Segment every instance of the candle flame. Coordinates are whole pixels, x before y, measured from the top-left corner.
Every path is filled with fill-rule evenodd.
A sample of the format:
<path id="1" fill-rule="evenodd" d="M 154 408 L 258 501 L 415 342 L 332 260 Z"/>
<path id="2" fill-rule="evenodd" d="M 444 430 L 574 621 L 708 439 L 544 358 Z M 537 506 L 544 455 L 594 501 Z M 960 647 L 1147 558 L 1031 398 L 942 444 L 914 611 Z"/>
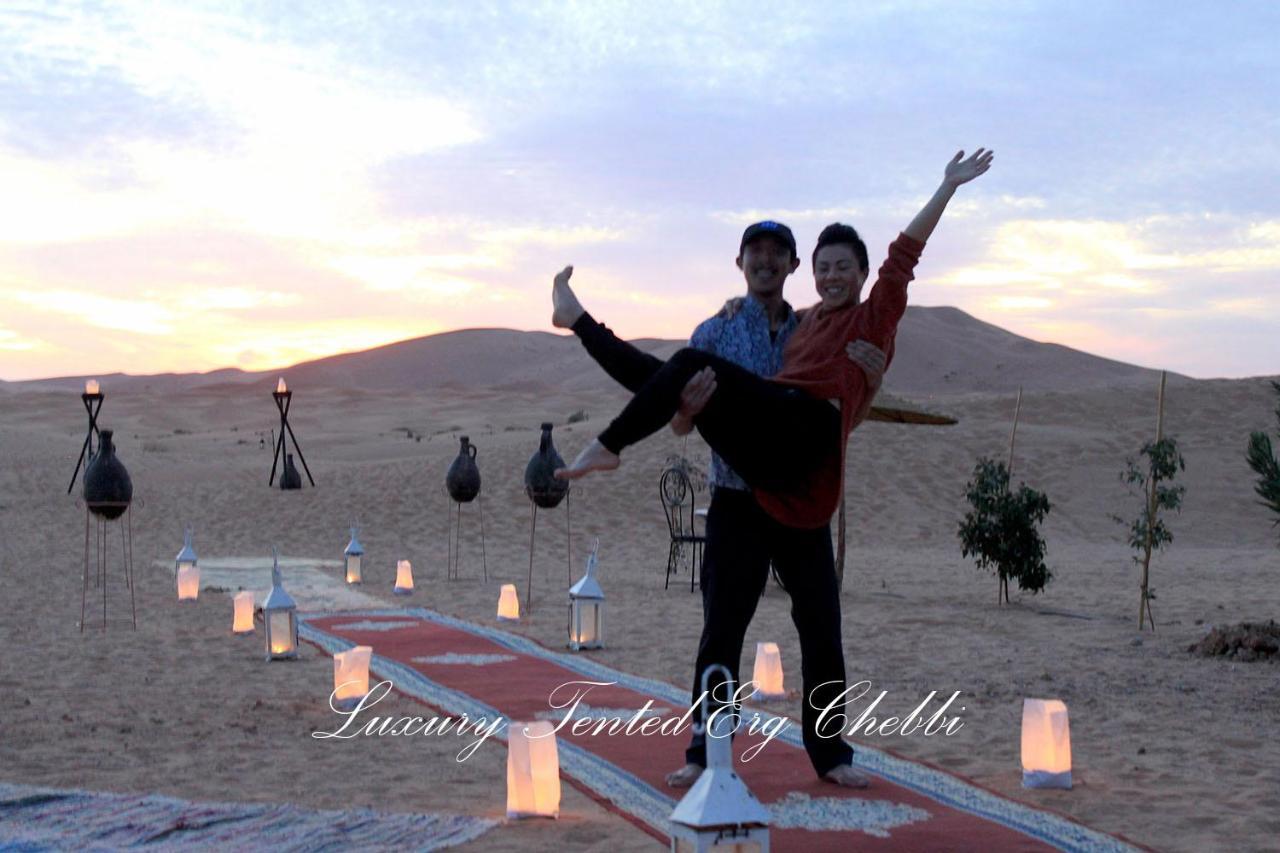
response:
<path id="1" fill-rule="evenodd" d="M 85 384 L 85 394 L 96 394 L 100 393 L 100 388 L 98 380 L 87 380 Z"/>
<path id="2" fill-rule="evenodd" d="M 288 389 L 285 381 L 283 377 L 280 377 L 278 381 L 276 392 L 279 393 L 286 393 Z"/>

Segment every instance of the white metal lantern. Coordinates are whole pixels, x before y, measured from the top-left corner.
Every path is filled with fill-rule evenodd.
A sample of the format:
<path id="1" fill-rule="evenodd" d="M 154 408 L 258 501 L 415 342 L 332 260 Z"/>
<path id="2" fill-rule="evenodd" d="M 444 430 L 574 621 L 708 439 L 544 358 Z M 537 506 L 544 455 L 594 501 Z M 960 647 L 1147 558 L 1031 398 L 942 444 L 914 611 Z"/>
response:
<path id="1" fill-rule="evenodd" d="M 254 593 L 250 591 L 242 591 L 235 594 L 233 598 L 233 622 L 232 631 L 236 634 L 249 634 L 255 631 L 253 618 L 254 602 Z"/>
<path id="2" fill-rule="evenodd" d="M 339 710 L 350 710 L 358 706 L 361 700 L 369 691 L 369 672 L 372 650 L 371 646 L 356 646 L 348 650 L 334 654 L 334 690 L 331 704 Z"/>
<path id="3" fill-rule="evenodd" d="M 413 581 L 412 566 L 410 560 L 399 560 L 397 564 L 397 574 L 393 592 L 398 595 L 408 595 L 412 594 L 414 586 Z"/>
<path id="4" fill-rule="evenodd" d="M 182 548 L 175 558 L 175 581 L 179 600 L 197 600 L 199 587 L 199 572 L 197 562 L 197 556 L 192 545 L 193 531 L 189 526 L 184 529 L 184 543 Z"/>
<path id="5" fill-rule="evenodd" d="M 1023 786 L 1029 788 L 1059 788 L 1068 789 L 1072 787 L 1071 754 L 1068 713 L 1065 703 L 1059 700 L 1024 699 L 1021 738 L 1021 758 L 1023 769 Z"/>
<path id="6" fill-rule="evenodd" d="M 266 660 L 293 659 L 298 657 L 297 623 L 296 604 L 290 595 L 284 590 L 278 560 L 278 549 L 273 548 L 272 587 L 263 605 Z"/>
<path id="7" fill-rule="evenodd" d="M 599 539 L 597 538 L 587 559 L 585 575 L 569 589 L 569 649 L 574 650 L 602 648 L 604 644 L 603 627 L 604 594 L 595 576 L 597 566 Z"/>
<path id="8" fill-rule="evenodd" d="M 517 592 L 514 584 L 505 584 L 501 586 L 497 612 L 497 618 L 501 621 L 519 621 L 519 604 Z"/>
<path id="9" fill-rule="evenodd" d="M 775 642 L 758 642 L 753 671 L 753 680 L 755 684 L 754 697 L 758 699 L 774 699 L 785 698 L 784 677 L 779 648 Z"/>
<path id="10" fill-rule="evenodd" d="M 560 784 L 555 727 L 551 721 L 521 722 L 511 721 L 508 726 L 507 795 L 507 818 L 537 817 L 558 817 L 560 798 Z"/>
<path id="11" fill-rule="evenodd" d="M 364 550 L 357 538 L 358 528 L 354 524 L 351 528 L 351 538 L 344 552 L 345 581 L 349 584 L 357 584 L 362 582 L 361 567 Z"/>
<path id="12" fill-rule="evenodd" d="M 695 731 L 705 735 L 707 767 L 671 814 L 671 851 L 757 851 L 767 853 L 770 848 L 767 810 L 753 795 L 734 770 L 730 737 L 734 723 L 733 716 L 723 712 L 716 714 L 708 726 L 708 702 L 704 699 L 701 722 L 695 725 Z M 710 673 L 718 669 L 726 680 L 730 696 L 734 693 L 732 677 L 724 665 L 714 664 L 703 671 L 702 681 L 703 693 L 707 693 Z"/>

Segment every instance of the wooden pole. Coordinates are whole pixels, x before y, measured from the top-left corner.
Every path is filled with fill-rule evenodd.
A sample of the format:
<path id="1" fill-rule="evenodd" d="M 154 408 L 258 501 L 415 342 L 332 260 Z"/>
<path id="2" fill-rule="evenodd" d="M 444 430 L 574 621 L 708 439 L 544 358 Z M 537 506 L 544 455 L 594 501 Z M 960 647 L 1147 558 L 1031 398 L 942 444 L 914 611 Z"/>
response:
<path id="1" fill-rule="evenodd" d="M 1148 497 L 1144 554 L 1141 581 L 1138 626 L 1142 630 L 1145 617 L 1150 619 L 1153 633 L 1155 629 L 1154 621 L 1149 609 L 1149 569 L 1151 557 L 1153 531 L 1156 515 L 1156 493 L 1155 477 L 1148 473 Z M 1159 385 L 1157 407 L 1157 443 L 1163 440 L 1164 399 L 1167 375 L 1167 371 L 1162 371 Z"/>
<path id="2" fill-rule="evenodd" d="M 846 542 L 846 502 L 843 496 L 839 505 L 838 516 L 835 566 L 838 582 L 838 589 L 843 589 Z"/>
<path id="3" fill-rule="evenodd" d="M 1009 454 L 1008 469 L 1011 481 L 1014 467 L 1014 449 L 1022 399 L 1022 386 L 1019 387 L 1009 445 Z"/>

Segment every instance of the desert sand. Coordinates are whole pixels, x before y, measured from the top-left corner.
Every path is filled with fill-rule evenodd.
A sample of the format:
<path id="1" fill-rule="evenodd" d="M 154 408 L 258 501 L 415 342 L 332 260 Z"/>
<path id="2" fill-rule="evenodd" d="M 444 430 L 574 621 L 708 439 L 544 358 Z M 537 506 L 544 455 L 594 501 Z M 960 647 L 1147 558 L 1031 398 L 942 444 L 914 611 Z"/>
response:
<path id="1" fill-rule="evenodd" d="M 85 511 L 66 490 L 85 426 L 78 396 L 65 390 L 0 385 L 0 643 L 0 780 L 111 791 L 147 791 L 193 799 L 293 802 L 316 807 L 504 814 L 505 746 L 496 740 L 458 764 L 455 742 L 386 737 L 336 743 L 309 737 L 334 723 L 326 704 L 333 669 L 329 657 L 304 643 L 300 662 L 268 665 L 261 660 L 260 640 L 230 637 L 230 597 L 207 588 L 193 605 L 175 601 L 170 562 L 191 523 L 201 557 L 258 556 L 340 558 L 351 518 L 359 518 L 366 553 L 363 592 L 394 606 L 410 603 L 488 624 L 503 581 L 525 586 L 530 508 L 520 480 L 544 419 L 556 423 L 556 444 L 567 457 L 585 444 L 624 397 L 601 382 L 469 381 L 465 361 L 454 363 L 453 386 L 372 390 L 297 382 L 291 421 L 319 487 L 286 494 L 266 487 L 272 456 L 257 437 L 279 423 L 265 383 L 222 383 L 187 391 L 107 391 L 100 426 L 111 428 L 140 500 L 132 515 L 138 628 L 127 625 L 128 598 L 112 594 L 108 629 L 79 629 Z M 1050 359 L 1025 390 L 1014 477 L 1046 492 L 1054 505 L 1044 528 L 1053 579 L 1045 592 L 996 605 L 996 579 L 962 558 L 956 536 L 965 483 L 979 454 L 1006 455 L 1014 395 L 938 378 L 969 364 L 934 365 L 932 386 L 888 383 L 897 395 L 960 420 L 945 429 L 866 423 L 852 438 L 847 475 L 849 537 L 842 603 L 849 680 L 869 679 L 895 708 L 909 708 L 932 691 L 963 691 L 965 725 L 954 737 L 875 737 L 864 741 L 954 772 L 996 791 L 1161 850 L 1267 849 L 1280 832 L 1280 677 L 1275 664 L 1202 659 L 1185 650 L 1214 625 L 1280 616 L 1278 533 L 1254 496 L 1243 449 L 1250 429 L 1274 429 L 1275 396 L 1264 379 L 1170 382 L 1165 423 L 1187 458 L 1185 507 L 1170 520 L 1176 541 L 1152 563 L 1157 631 L 1137 631 L 1138 573 L 1112 514 L 1135 515 L 1139 503 L 1118 479 L 1124 463 L 1155 431 L 1155 384 L 1137 368 L 1119 384 L 1080 383 L 1079 372 L 1061 364 L 1056 386 Z M 700 601 L 683 573 L 663 591 L 668 536 L 655 491 L 666 458 L 681 452 L 705 466 L 707 447 L 664 433 L 629 451 L 619 472 L 583 481 L 572 505 L 573 576 L 598 536 L 610 646 L 591 655 L 619 669 L 687 685 L 701 622 Z M 654 840 L 566 784 L 559 821 L 509 821 L 468 846 L 478 850 L 653 850 Z M 1063 698 L 1070 708 L 1076 785 L 1070 792 L 1022 789 L 1018 732 L 1023 697 Z M 480 448 L 489 582 L 483 584 L 474 515 L 464 530 L 460 580 L 446 581 L 447 502 L 442 479 L 464 433 Z M 553 648 L 564 644 L 565 511 L 540 514 L 533 613 L 511 629 Z M 770 585 L 746 641 L 778 641 L 791 686 L 798 685 L 799 651 L 785 593 Z M 391 595 L 396 559 L 413 560 L 418 590 L 408 601 Z M 384 701 L 383 713 L 419 713 L 412 699 Z M 773 706 L 799 717 L 799 699 Z"/>

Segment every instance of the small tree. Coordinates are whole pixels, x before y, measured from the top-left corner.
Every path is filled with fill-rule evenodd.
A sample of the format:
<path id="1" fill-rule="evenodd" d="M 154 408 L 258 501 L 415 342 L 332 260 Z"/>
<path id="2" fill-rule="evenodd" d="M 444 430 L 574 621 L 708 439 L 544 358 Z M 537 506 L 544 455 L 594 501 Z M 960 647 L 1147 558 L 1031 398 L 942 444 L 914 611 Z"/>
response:
<path id="1" fill-rule="evenodd" d="M 972 507 L 958 529 L 964 557 L 974 556 L 979 570 L 994 568 L 998 578 L 998 601 L 1009 602 L 1008 581 L 1016 578 L 1020 589 L 1036 593 L 1046 586 L 1053 575 L 1044 563 L 1045 545 L 1036 528 L 1050 511 L 1050 503 L 1045 495 L 1022 484 L 1016 492 L 1010 492 L 1010 473 L 1006 464 L 983 457 L 976 465 L 972 479 L 967 486 L 966 496 Z"/>
<path id="2" fill-rule="evenodd" d="M 1255 487 L 1256 493 L 1262 498 L 1261 503 L 1280 516 L 1280 463 L 1274 454 L 1269 436 L 1264 431 L 1251 432 L 1247 449 L 1247 460 L 1250 466 L 1258 475 L 1258 481 Z M 1280 425 L 1280 403 L 1278 403 L 1275 413 L 1278 425 Z M 1280 395 L 1280 382 L 1272 382 L 1273 389 Z M 1280 525 L 1280 518 L 1277 518 L 1275 524 Z M 1280 430 L 1276 435 L 1280 438 Z"/>
<path id="3" fill-rule="evenodd" d="M 1161 549 L 1173 541 L 1173 534 L 1160 516 L 1162 510 L 1180 511 L 1185 486 L 1170 484 L 1177 472 L 1185 470 L 1185 463 L 1172 436 L 1144 444 L 1139 454 L 1146 459 L 1145 467 L 1132 458 L 1126 460 L 1126 469 L 1120 473 L 1121 480 L 1143 496 L 1143 507 L 1138 517 L 1132 521 L 1113 515 L 1115 521 L 1129 528 L 1128 542 L 1136 551 L 1133 561 L 1142 567 L 1140 590 L 1139 629 L 1143 628 L 1144 620 L 1149 621 L 1153 632 L 1155 628 L 1149 602 L 1156 596 L 1149 583 L 1149 572 L 1152 553 Z"/>

